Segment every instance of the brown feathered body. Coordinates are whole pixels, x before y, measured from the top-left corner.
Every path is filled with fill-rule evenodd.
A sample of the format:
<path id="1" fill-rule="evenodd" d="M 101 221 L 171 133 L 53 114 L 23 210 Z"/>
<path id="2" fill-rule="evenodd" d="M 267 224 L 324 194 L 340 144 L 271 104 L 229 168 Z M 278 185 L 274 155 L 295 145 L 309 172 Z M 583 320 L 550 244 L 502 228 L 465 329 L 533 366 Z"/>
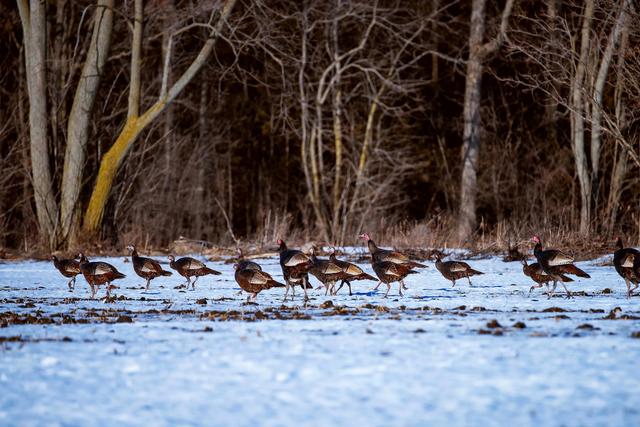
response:
<path id="1" fill-rule="evenodd" d="M 538 262 L 530 264 L 529 265 L 526 259 L 521 262 L 523 262 L 523 273 L 534 281 L 539 284 L 545 284 L 553 282 L 553 277 L 546 274 Z M 561 281 L 566 282 L 571 282 L 574 280 L 569 277 L 563 275 L 559 275 Z"/>
<path id="2" fill-rule="evenodd" d="M 627 288 L 627 298 L 631 297 L 633 291 L 638 288 L 638 286 L 640 279 L 640 252 L 633 248 L 625 248 L 621 238 L 618 238 L 616 244 L 617 249 L 614 254 L 613 261 L 614 266 L 617 272 L 625 281 Z M 631 286 L 633 284 L 633 289 Z"/>
<path id="3" fill-rule="evenodd" d="M 363 234 L 362 237 L 367 243 L 373 262 L 388 262 L 411 268 L 424 268 L 428 266 L 412 260 L 406 255 L 400 252 L 396 251 L 379 248 L 373 240 L 367 234 Z"/>
<path id="4" fill-rule="evenodd" d="M 371 255 L 371 263 L 373 269 L 380 281 L 375 289 L 379 287 L 381 283 L 385 283 L 388 288 L 385 297 L 387 296 L 390 289 L 390 284 L 395 281 L 399 281 L 399 295 L 402 296 L 402 288 L 407 289 L 403 279 L 409 274 L 416 273 L 410 270 L 416 268 L 423 268 L 428 266 L 414 261 L 404 254 L 400 252 L 379 248 L 366 232 L 359 237 L 367 242 L 368 249 Z"/>
<path id="5" fill-rule="evenodd" d="M 552 297 L 558 282 L 561 282 L 567 293 L 567 297 L 571 297 L 571 294 L 564 284 L 564 275 L 568 274 L 586 278 L 591 278 L 588 274 L 574 265 L 574 257 L 555 249 L 551 249 L 543 250 L 541 241 L 538 236 L 533 236 L 532 241 L 536 243 L 534 250 L 534 254 L 540 266 L 546 275 L 552 276 L 553 286 L 549 294 L 549 298 Z"/>
<path id="6" fill-rule="evenodd" d="M 305 299 L 308 299 L 306 289 L 311 288 L 308 278 L 308 274 L 313 265 L 310 257 L 299 250 L 292 249 L 288 249 L 285 242 L 282 240 L 278 240 L 280 259 L 280 263 L 286 283 L 285 300 L 286 301 L 290 285 L 293 289 L 294 286 L 302 286 L 305 294 Z"/>
<path id="7" fill-rule="evenodd" d="M 363 271 L 360 267 L 355 264 L 337 259 L 335 252 L 332 252 L 330 256 L 329 260 L 340 268 L 342 272 L 337 276 L 341 282 L 335 293 L 337 293 L 343 286 L 346 283 L 349 289 L 349 295 L 352 296 L 351 282 L 359 280 L 376 280 L 376 278 L 369 274 Z"/>
<path id="8" fill-rule="evenodd" d="M 472 285 L 470 278 L 475 275 L 482 275 L 484 273 L 474 269 L 466 262 L 458 261 L 442 261 L 440 256 L 438 256 L 435 264 L 438 271 L 448 280 L 452 281 L 452 286 L 455 286 L 455 282 L 460 279 L 467 278 L 469 285 Z"/>
<path id="9" fill-rule="evenodd" d="M 529 294 L 534 289 L 544 286 L 548 287 L 549 283 L 553 282 L 553 277 L 546 274 L 542 268 L 539 263 L 528 264 L 527 259 L 522 259 L 523 267 L 523 273 L 534 281 L 537 284 L 530 287 Z M 571 282 L 574 280 L 564 275 L 560 275 L 561 282 Z"/>
<path id="10" fill-rule="evenodd" d="M 172 255 L 168 257 L 170 262 L 169 264 L 171 268 L 175 270 L 181 275 L 187 279 L 187 289 L 191 284 L 193 289 L 195 289 L 195 284 L 198 278 L 207 275 L 220 275 L 221 273 L 208 267 L 202 262 L 191 257 L 183 257 L 176 260 Z M 191 280 L 192 276 L 196 278 L 192 284 Z"/>
<path id="11" fill-rule="evenodd" d="M 111 283 L 114 280 L 124 278 L 126 276 L 118 271 L 114 266 L 105 262 L 89 262 L 87 258 L 84 255 L 80 254 L 80 269 L 84 277 L 90 286 L 92 294 L 90 298 L 94 298 L 97 288 L 101 285 L 107 283 L 106 296 L 110 297 Z"/>
<path id="12" fill-rule="evenodd" d="M 163 269 L 157 261 L 150 258 L 141 257 L 134 246 L 129 246 L 128 248 L 131 252 L 131 257 L 134 269 L 137 275 L 145 279 L 146 279 L 146 289 L 149 289 L 150 285 L 150 281 L 160 276 L 171 276 L 172 273 Z"/>
<path id="13" fill-rule="evenodd" d="M 261 270 L 249 269 L 240 269 L 238 264 L 236 264 L 235 279 L 242 290 L 251 294 L 247 300 L 253 299 L 257 298 L 258 293 L 264 290 L 270 289 L 274 287 L 285 287 L 285 285 L 276 281 L 267 273 Z"/>
<path id="14" fill-rule="evenodd" d="M 312 266 L 309 272 L 326 288 L 325 295 L 330 292 L 333 296 L 335 290 L 334 288 L 337 281 L 339 280 L 342 273 L 342 269 L 338 265 L 331 261 L 317 258 L 313 251 L 311 255 Z"/>
<path id="15" fill-rule="evenodd" d="M 81 273 L 79 260 L 71 259 L 58 259 L 54 254 L 51 258 L 56 268 L 63 276 L 71 279 L 68 283 L 68 289 L 73 291 L 77 275 Z"/>
<path id="16" fill-rule="evenodd" d="M 551 249 L 543 250 L 541 242 L 538 237 L 534 249 L 534 254 L 539 264 L 545 273 L 554 277 L 556 281 L 561 281 L 560 276 L 564 274 L 570 274 L 586 278 L 591 278 L 588 274 L 574 265 L 574 258 L 571 256 L 565 253 L 555 249 Z"/>
<path id="17" fill-rule="evenodd" d="M 387 261 L 372 262 L 372 267 L 379 279 L 379 283 L 375 289 L 377 289 L 381 282 L 387 285 L 387 291 L 384 297 L 386 298 L 391 288 L 391 283 L 398 282 L 399 284 L 399 296 L 403 296 L 402 290 L 404 286 L 404 279 L 410 274 L 417 274 L 417 272 L 412 270 L 408 265 L 402 265 Z"/>

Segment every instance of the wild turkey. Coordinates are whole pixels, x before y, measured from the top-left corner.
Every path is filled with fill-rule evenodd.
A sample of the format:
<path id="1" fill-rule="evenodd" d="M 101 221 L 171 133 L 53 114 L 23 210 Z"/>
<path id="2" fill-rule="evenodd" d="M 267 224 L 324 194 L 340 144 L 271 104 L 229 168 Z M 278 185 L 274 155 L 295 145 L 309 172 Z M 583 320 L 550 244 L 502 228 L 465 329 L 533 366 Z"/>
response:
<path id="1" fill-rule="evenodd" d="M 199 277 L 209 275 L 220 275 L 221 273 L 215 270 L 208 268 L 205 264 L 200 261 L 190 257 L 183 257 L 176 260 L 173 255 L 169 255 L 170 267 L 175 270 L 181 275 L 187 279 L 186 288 L 188 290 L 190 284 L 195 291 L 195 285 Z M 191 282 L 191 277 L 195 277 L 195 281 Z"/>
<path id="2" fill-rule="evenodd" d="M 336 265 L 341 268 L 342 272 L 339 276 L 339 280 L 341 280 L 340 286 L 336 290 L 333 295 L 337 294 L 346 282 L 349 289 L 349 295 L 352 296 L 351 282 L 358 280 L 376 280 L 376 278 L 363 271 L 359 266 L 336 258 L 335 251 L 333 251 L 330 256 L 329 260 Z"/>
<path id="3" fill-rule="evenodd" d="M 106 283 L 106 298 L 110 297 L 110 291 L 112 287 L 111 282 L 117 279 L 125 278 L 126 276 L 118 271 L 114 266 L 105 262 L 89 262 L 89 261 L 84 254 L 80 253 L 78 256 L 80 259 L 79 263 L 81 271 L 91 289 L 91 298 L 94 298 L 97 288 L 101 285 Z"/>
<path id="4" fill-rule="evenodd" d="M 285 243 L 282 239 L 278 239 L 277 244 L 279 245 L 280 263 L 285 281 L 286 287 L 284 300 L 286 302 L 290 286 L 292 289 L 292 300 L 295 295 L 294 286 L 298 285 L 303 287 L 305 301 L 309 300 L 307 293 L 307 288 L 311 288 L 308 277 L 308 271 L 312 268 L 313 264 L 309 256 L 298 250 L 292 249 L 288 249 Z"/>
<path id="5" fill-rule="evenodd" d="M 150 285 L 150 281 L 155 278 L 161 276 L 172 276 L 171 272 L 163 270 L 159 263 L 153 259 L 139 256 L 135 246 L 130 245 L 126 247 L 131 253 L 132 262 L 135 271 L 138 275 L 146 280 L 146 289 L 148 290 Z"/>
<path id="6" fill-rule="evenodd" d="M 249 260 L 245 260 L 243 252 L 241 248 L 237 248 L 238 258 L 237 256 L 238 261 L 237 263 L 239 267 L 237 267 L 241 270 L 248 270 L 246 269 L 253 270 L 262 271 L 262 270 L 261 266 L 257 263 Z"/>
<path id="7" fill-rule="evenodd" d="M 403 296 L 402 289 L 405 288 L 404 279 L 410 274 L 417 274 L 417 272 L 412 270 L 409 266 L 386 261 L 382 261 L 374 262 L 372 259 L 372 267 L 379 279 L 379 280 L 374 290 L 377 290 L 382 283 L 387 284 L 387 290 L 384 296 L 386 299 L 391 288 L 391 283 L 395 282 L 399 282 L 399 296 Z"/>
<path id="8" fill-rule="evenodd" d="M 545 273 L 551 277 L 553 281 L 553 286 L 549 294 L 550 299 L 553 295 L 558 282 L 561 282 L 567 293 L 567 298 L 572 298 L 571 294 L 564 283 L 563 275 L 569 274 L 587 278 L 591 278 L 588 274 L 574 265 L 573 266 L 574 258 L 556 249 L 551 249 L 543 250 L 541 239 L 537 236 L 533 236 L 531 241 L 535 243 L 534 254 L 539 264 Z"/>
<path id="9" fill-rule="evenodd" d="M 640 252 L 633 248 L 624 248 L 622 240 L 619 236 L 616 243 L 617 249 L 614 254 L 613 261 L 617 273 L 625 280 L 627 288 L 627 298 L 631 297 L 633 291 L 638 288 L 638 284 L 640 279 Z M 633 283 L 635 287 L 631 288 L 631 283 Z"/>
<path id="10" fill-rule="evenodd" d="M 247 301 L 257 298 L 257 294 L 261 291 L 275 287 L 285 287 L 285 285 L 274 280 L 268 273 L 251 268 L 242 269 L 240 263 L 234 264 L 235 272 L 235 279 L 242 290 L 251 294 L 248 296 Z"/>
<path id="11" fill-rule="evenodd" d="M 547 286 L 547 292 L 549 292 L 549 283 L 553 282 L 553 278 L 545 273 L 539 263 L 528 264 L 526 259 L 522 259 L 523 269 L 523 273 L 537 283 L 537 284 L 530 287 L 529 294 L 531 294 L 532 290 L 543 286 Z M 560 275 L 562 282 L 571 282 L 574 280 L 566 276 Z"/>
<path id="12" fill-rule="evenodd" d="M 325 295 L 329 293 L 334 296 L 335 284 L 339 279 L 343 271 L 338 265 L 331 261 L 319 259 L 315 254 L 315 250 L 312 250 L 311 255 L 312 266 L 309 272 L 320 281 L 325 288 Z"/>
<path id="13" fill-rule="evenodd" d="M 458 261 L 442 261 L 442 256 L 439 252 L 435 254 L 436 260 L 436 267 L 443 277 L 453 282 L 451 283 L 454 288 L 456 280 L 466 277 L 471 287 L 472 285 L 470 278 L 472 276 L 485 274 L 470 267 L 466 262 Z"/>
<path id="14" fill-rule="evenodd" d="M 68 283 L 68 287 L 70 292 L 74 290 L 75 283 L 77 275 L 81 273 L 80 268 L 80 264 L 78 260 L 72 259 L 58 259 L 55 255 L 51 255 L 51 260 L 53 261 L 54 265 L 62 275 L 66 277 L 71 279 Z"/>
<path id="15" fill-rule="evenodd" d="M 389 250 L 379 248 L 366 232 L 365 234 L 360 235 L 360 238 L 366 241 L 370 252 L 371 253 L 373 262 L 389 262 L 409 267 L 410 268 L 425 268 L 428 266 L 414 261 L 404 254 L 400 252 Z"/>

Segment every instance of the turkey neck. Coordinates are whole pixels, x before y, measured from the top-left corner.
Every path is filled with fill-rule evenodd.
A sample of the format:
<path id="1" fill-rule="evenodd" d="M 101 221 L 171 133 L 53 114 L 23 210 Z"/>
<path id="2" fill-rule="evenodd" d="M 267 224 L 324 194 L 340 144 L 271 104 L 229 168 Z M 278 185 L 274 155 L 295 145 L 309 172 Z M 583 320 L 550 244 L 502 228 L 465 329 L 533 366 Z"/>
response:
<path id="1" fill-rule="evenodd" d="M 541 242 L 537 242 L 534 248 L 534 255 L 535 255 L 537 259 L 537 257 L 542 254 L 542 246 Z"/>
<path id="2" fill-rule="evenodd" d="M 138 258 L 139 256 L 137 251 L 135 248 L 133 249 L 131 254 L 132 258 Z"/>
<path id="3" fill-rule="evenodd" d="M 367 243 L 368 243 L 368 246 L 370 253 L 374 253 L 378 248 L 374 241 L 370 239 L 369 239 Z"/>
<path id="4" fill-rule="evenodd" d="M 283 241 L 279 246 L 279 252 L 281 253 L 287 250 L 288 249 L 285 242 Z"/>
<path id="5" fill-rule="evenodd" d="M 618 238 L 616 244 L 617 249 L 623 249 L 624 245 L 623 247 L 623 243 L 621 239 L 622 238 Z"/>

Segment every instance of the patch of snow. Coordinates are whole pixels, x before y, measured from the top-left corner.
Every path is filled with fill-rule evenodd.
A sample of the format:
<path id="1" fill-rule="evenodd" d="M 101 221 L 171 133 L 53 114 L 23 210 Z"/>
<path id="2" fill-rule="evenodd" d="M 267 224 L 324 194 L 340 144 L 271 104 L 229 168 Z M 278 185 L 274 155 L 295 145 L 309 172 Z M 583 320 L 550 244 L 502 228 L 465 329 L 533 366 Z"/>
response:
<path id="1" fill-rule="evenodd" d="M 0 337 L 21 337 L 24 342 L 0 342 L 0 420 L 2 425 L 147 425 L 162 426 L 185 425 L 368 425 L 377 426 L 400 425 L 640 425 L 640 408 L 638 404 L 640 341 L 629 336 L 640 329 L 640 319 L 608 320 L 603 318 L 617 306 L 621 314 L 640 317 L 637 296 L 627 300 L 625 284 L 612 267 L 601 267 L 595 260 L 577 264 L 593 277 L 569 283 L 569 289 L 587 293 L 567 301 L 561 291 L 550 301 L 537 289 L 528 297 L 531 281 L 522 274 L 520 263 L 504 263 L 497 257 L 467 261 L 486 274 L 472 278 L 473 286 L 461 279 L 453 289 L 432 265 L 407 279 L 406 297 L 397 297 L 397 284 L 385 301 L 384 286 L 372 293 L 374 282 L 353 282 L 354 296 L 343 290 L 338 296 L 324 297 L 324 291 L 311 290 L 310 308 L 303 308 L 298 287 L 295 302 L 287 304 L 311 315 L 311 320 L 213 321 L 199 319 L 199 315 L 212 310 L 252 312 L 282 305 L 283 290 L 274 289 L 260 293 L 257 306 L 242 305 L 247 295 L 238 296 L 231 263 L 206 262 L 223 275 L 199 278 L 195 291 L 174 288 L 184 281 L 178 274 L 153 280 L 149 292 L 143 289 L 144 280 L 136 276 L 131 265 L 121 257 L 105 259 L 127 275 L 113 293 L 135 299 L 107 303 L 90 299 L 85 280 L 79 276 L 74 293 L 67 291 L 66 281 L 49 262 L 24 262 L 0 263 L 0 312 L 52 315 L 60 313 L 89 318 L 97 310 L 130 310 L 134 323 L 40 324 L 11 325 L 0 329 Z M 353 310 L 352 314 L 330 316 L 318 306 L 325 301 Z M 277 257 L 258 260 L 266 271 L 282 279 Z M 195 314 L 143 314 L 168 307 L 172 310 L 195 309 Z M 502 335 L 479 334 L 479 330 L 494 332 L 486 323 L 495 319 L 501 326 Z M 363 308 L 365 304 L 388 307 L 389 312 Z M 525 329 L 514 328 L 516 321 L 525 323 Z M 361 266 L 373 275 L 369 264 Z M 205 297 L 207 305 L 195 303 Z M 543 311 L 555 307 L 566 311 Z"/>

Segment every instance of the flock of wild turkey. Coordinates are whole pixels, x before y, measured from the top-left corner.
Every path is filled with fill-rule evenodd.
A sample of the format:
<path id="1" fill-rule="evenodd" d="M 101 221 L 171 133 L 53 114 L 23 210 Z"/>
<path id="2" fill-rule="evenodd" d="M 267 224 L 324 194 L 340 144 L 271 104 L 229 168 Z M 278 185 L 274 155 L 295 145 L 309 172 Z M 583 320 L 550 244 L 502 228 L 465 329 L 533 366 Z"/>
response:
<path id="1" fill-rule="evenodd" d="M 296 249 L 289 249 L 283 240 L 278 240 L 281 267 L 285 284 L 276 281 L 255 262 L 245 259 L 239 249 L 238 263 L 234 264 L 236 282 L 242 290 L 250 294 L 247 300 L 256 299 L 258 292 L 275 287 L 286 288 L 284 298 L 286 302 L 291 290 L 291 300 L 295 295 L 295 285 L 303 288 L 305 302 L 308 300 L 309 274 L 317 278 L 325 289 L 325 294 L 335 295 L 346 284 L 352 296 L 351 282 L 359 280 L 377 280 L 355 264 L 337 259 L 334 251 L 327 260 L 317 258 L 313 250 L 308 254 Z M 574 258 L 556 249 L 543 250 L 542 243 L 537 235 L 530 240 L 535 243 L 534 254 L 538 263 L 528 264 L 525 257 L 522 261 L 524 274 L 536 282 L 529 290 L 546 286 L 549 299 L 553 296 L 558 283 L 562 284 L 569 299 L 572 295 L 564 283 L 573 281 L 568 275 L 589 278 L 588 274 L 574 265 Z M 386 298 L 393 282 L 398 282 L 399 296 L 403 295 L 402 291 L 407 289 L 404 280 L 408 275 L 417 273 L 414 269 L 428 266 L 414 261 L 401 252 L 379 248 L 366 232 L 360 236 L 367 243 L 371 258 L 371 265 L 379 281 L 375 290 L 383 283 L 387 286 Z M 110 298 L 110 290 L 114 287 L 110 282 L 126 277 L 110 264 L 101 261 L 91 262 L 81 253 L 78 260 L 52 257 L 55 267 L 66 277 L 71 278 L 68 284 L 70 290 L 74 289 L 76 276 L 82 272 L 91 289 L 91 298 L 95 297 L 96 291 L 100 285 L 106 284 L 106 296 Z M 637 287 L 640 280 L 640 252 L 633 248 L 625 248 L 619 237 L 613 260 L 616 271 L 625 279 L 628 299 Z M 207 275 L 221 275 L 218 271 L 212 270 L 200 261 L 190 257 L 183 257 L 176 260 L 174 256 L 169 255 L 169 266 L 187 279 L 186 288 L 194 289 L 197 278 Z M 160 276 L 170 276 L 172 272 L 164 270 L 156 260 L 140 256 L 134 246 L 128 246 L 135 272 L 146 281 L 146 290 L 150 285 L 150 280 Z M 442 255 L 437 252 L 435 265 L 439 272 L 455 286 L 456 280 L 466 278 L 471 286 L 470 276 L 483 274 L 462 261 L 442 261 Z M 336 289 L 338 281 L 341 285 Z"/>

